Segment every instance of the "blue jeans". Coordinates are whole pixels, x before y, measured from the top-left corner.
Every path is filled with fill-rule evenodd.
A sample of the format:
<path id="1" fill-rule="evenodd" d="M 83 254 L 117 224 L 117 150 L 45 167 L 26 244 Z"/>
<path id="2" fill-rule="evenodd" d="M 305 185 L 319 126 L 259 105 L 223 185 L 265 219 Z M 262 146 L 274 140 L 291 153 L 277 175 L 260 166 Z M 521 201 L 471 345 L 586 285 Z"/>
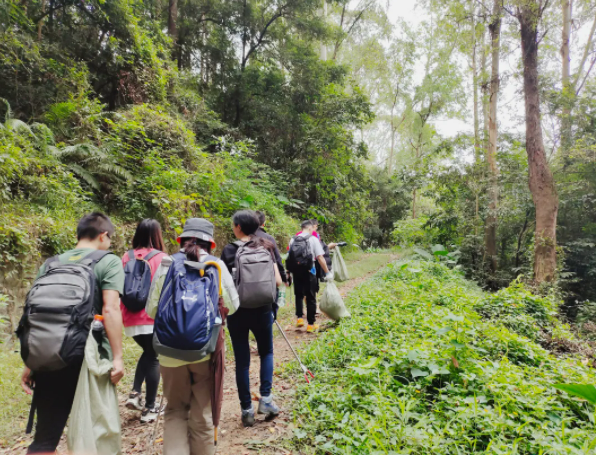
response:
<path id="1" fill-rule="evenodd" d="M 269 396 L 271 392 L 273 375 L 273 334 L 272 330 L 273 318 L 271 307 L 263 307 L 256 309 L 248 309 L 240 307 L 237 312 L 227 318 L 229 330 L 236 362 L 236 379 L 241 408 L 247 411 L 252 405 L 252 398 L 250 390 L 249 370 L 250 362 L 249 330 L 254 334 L 261 362 L 260 371 L 260 396 Z"/>

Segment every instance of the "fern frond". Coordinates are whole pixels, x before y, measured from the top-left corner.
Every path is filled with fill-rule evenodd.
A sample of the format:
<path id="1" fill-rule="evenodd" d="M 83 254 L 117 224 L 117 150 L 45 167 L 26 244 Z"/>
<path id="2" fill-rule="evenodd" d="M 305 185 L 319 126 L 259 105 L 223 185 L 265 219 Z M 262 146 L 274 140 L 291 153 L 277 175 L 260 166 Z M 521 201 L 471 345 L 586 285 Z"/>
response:
<path id="1" fill-rule="evenodd" d="M 38 138 L 44 142 L 46 146 L 53 145 L 55 144 L 55 139 L 54 135 L 52 131 L 46 124 L 40 123 L 34 123 L 30 126 L 34 132 L 38 133 Z"/>
<path id="2" fill-rule="evenodd" d="M 18 119 L 7 119 L 5 123 L 5 125 L 8 129 L 16 132 L 20 130 L 22 130 L 26 131 L 31 134 L 34 138 L 37 138 L 30 126 L 26 123 Z"/>
<path id="3" fill-rule="evenodd" d="M 102 163 L 97 166 L 98 170 L 105 174 L 112 174 L 129 181 L 133 180 L 132 174 L 124 168 L 112 163 Z"/>
<path id="4" fill-rule="evenodd" d="M 77 175 L 90 186 L 94 189 L 100 191 L 101 187 L 99 183 L 92 174 L 82 167 L 76 164 L 71 164 L 67 166 L 71 171 Z"/>
<path id="5" fill-rule="evenodd" d="M 0 97 L 0 101 L 2 101 L 6 106 L 7 110 L 5 114 L 5 122 L 9 122 L 7 121 L 12 118 L 12 110 L 10 104 L 7 99 Z"/>

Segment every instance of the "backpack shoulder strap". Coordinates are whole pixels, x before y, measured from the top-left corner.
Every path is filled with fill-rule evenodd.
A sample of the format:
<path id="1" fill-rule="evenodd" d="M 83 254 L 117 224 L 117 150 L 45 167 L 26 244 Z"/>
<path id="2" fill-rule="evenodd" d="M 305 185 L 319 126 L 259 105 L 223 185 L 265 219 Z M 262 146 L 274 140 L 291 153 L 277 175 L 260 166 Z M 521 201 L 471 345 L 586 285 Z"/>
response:
<path id="1" fill-rule="evenodd" d="M 52 257 L 47 259 L 44 264 L 45 265 L 45 269 L 46 271 L 53 265 L 59 264 L 59 255 L 56 255 Z"/>
<path id="2" fill-rule="evenodd" d="M 107 255 L 110 254 L 114 254 L 110 251 L 98 250 L 96 250 L 85 256 L 81 262 L 82 263 L 84 263 L 89 266 L 93 266 Z M 134 256 L 133 254 L 133 258 L 134 260 Z"/>
<path id="3" fill-rule="evenodd" d="M 136 257 L 134 253 L 134 249 L 132 249 L 128 251 L 128 256 L 129 258 L 127 263 L 136 260 Z"/>
<path id="4" fill-rule="evenodd" d="M 163 252 L 156 250 L 155 249 L 153 250 L 147 254 L 144 258 L 145 261 L 149 261 L 150 260 L 157 255 Z"/>
<path id="5" fill-rule="evenodd" d="M 241 247 L 245 245 L 246 245 L 247 242 L 240 241 L 236 241 L 232 243 L 234 245 L 240 248 Z"/>

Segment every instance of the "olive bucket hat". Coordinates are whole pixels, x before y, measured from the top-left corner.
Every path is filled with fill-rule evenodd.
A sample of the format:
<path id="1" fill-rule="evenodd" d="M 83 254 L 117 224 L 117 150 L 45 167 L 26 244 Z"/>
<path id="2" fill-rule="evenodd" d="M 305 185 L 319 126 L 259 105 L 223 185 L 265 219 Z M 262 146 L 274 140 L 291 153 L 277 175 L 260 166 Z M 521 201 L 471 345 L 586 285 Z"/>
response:
<path id="1" fill-rule="evenodd" d="M 192 218 L 187 220 L 184 226 L 183 232 L 177 238 L 178 244 L 182 238 L 196 238 L 202 240 L 211 242 L 211 247 L 213 250 L 216 246 L 213 236 L 214 232 L 214 225 L 206 219 L 200 218 Z"/>

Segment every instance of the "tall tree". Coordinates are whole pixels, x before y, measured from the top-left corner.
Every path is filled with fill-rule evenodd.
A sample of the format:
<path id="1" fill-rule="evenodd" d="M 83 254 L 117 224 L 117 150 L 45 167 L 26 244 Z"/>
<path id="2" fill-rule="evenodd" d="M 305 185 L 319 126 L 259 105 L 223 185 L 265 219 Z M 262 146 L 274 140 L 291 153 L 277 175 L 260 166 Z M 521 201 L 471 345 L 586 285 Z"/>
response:
<path id="1" fill-rule="evenodd" d="M 491 52 L 491 74 L 489 94 L 489 118 L 488 149 L 486 155 L 490 179 L 489 192 L 489 206 L 485 226 L 485 246 L 488 263 L 489 271 L 493 276 L 497 269 L 497 233 L 499 189 L 499 168 L 497 162 L 497 137 L 498 131 L 497 116 L 498 98 L 500 82 L 499 77 L 500 41 L 502 14 L 502 0 L 494 0 L 491 21 L 489 25 Z"/>
<path id="2" fill-rule="evenodd" d="M 571 25 L 572 21 L 572 0 L 562 0 L 561 4 L 562 8 L 562 43 L 560 51 L 562 60 L 562 77 L 563 99 L 563 112 L 561 122 L 561 145 L 563 153 L 566 157 L 570 146 L 571 140 L 571 99 L 574 96 L 573 89 L 570 84 L 570 62 L 571 64 L 570 51 Z"/>
<path id="3" fill-rule="evenodd" d="M 516 8 L 516 16 L 520 24 L 523 70 L 523 83 L 525 103 L 526 137 L 526 149 L 528 158 L 529 178 L 529 185 L 536 211 L 536 220 L 534 262 L 534 279 L 537 284 L 554 281 L 556 273 L 556 229 L 559 201 L 553 176 L 548 163 L 545 151 L 541 121 L 538 63 L 538 25 L 546 6 L 547 0 L 521 0 L 524 2 Z"/>

